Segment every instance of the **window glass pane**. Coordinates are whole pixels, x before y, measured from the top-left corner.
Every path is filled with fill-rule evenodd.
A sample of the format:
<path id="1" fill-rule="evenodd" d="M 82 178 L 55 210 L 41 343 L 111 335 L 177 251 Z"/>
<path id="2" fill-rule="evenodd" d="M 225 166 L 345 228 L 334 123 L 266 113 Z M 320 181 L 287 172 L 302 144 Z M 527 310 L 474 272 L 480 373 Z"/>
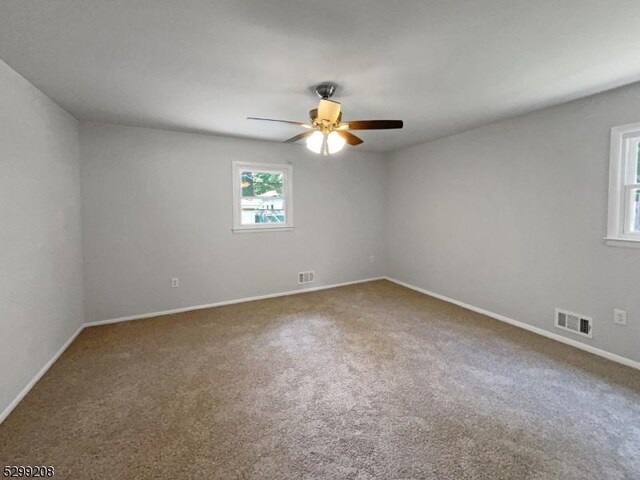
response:
<path id="1" fill-rule="evenodd" d="M 632 191 L 631 202 L 631 231 L 635 233 L 640 233 L 640 189 L 635 189 Z"/>
<path id="2" fill-rule="evenodd" d="M 242 198 L 241 203 L 241 225 L 263 224 L 267 223 L 276 224 L 281 224 L 286 223 L 284 203 L 284 199 L 280 198 Z"/>
<path id="3" fill-rule="evenodd" d="M 634 183 L 640 183 L 640 143 L 639 141 L 636 145 L 637 152 L 636 157 L 636 182 Z"/>
<path id="4" fill-rule="evenodd" d="M 259 196 L 270 197 L 283 195 L 283 182 L 284 176 L 282 172 L 241 171 L 241 175 L 242 197 L 248 197 Z"/>

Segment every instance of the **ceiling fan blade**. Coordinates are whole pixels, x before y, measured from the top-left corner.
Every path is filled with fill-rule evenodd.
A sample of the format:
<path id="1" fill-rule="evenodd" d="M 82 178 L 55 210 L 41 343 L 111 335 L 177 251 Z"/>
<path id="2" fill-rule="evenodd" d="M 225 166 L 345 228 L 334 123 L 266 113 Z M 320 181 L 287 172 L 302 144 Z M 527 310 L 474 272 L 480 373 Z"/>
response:
<path id="1" fill-rule="evenodd" d="M 403 120 L 358 120 L 356 121 L 348 121 L 344 122 L 349 130 L 363 130 L 386 129 L 396 129 L 403 128 Z"/>
<path id="2" fill-rule="evenodd" d="M 306 124 L 301 122 L 282 120 L 265 118 L 253 117 L 248 117 L 246 118 L 251 120 L 268 121 L 273 122 L 286 123 L 291 124 L 303 127 L 304 128 L 312 128 L 311 124 Z"/>
<path id="3" fill-rule="evenodd" d="M 363 143 L 363 140 L 358 137 L 355 135 L 345 130 L 335 130 L 338 135 L 345 139 L 348 144 L 352 146 L 356 146 Z"/>
<path id="4" fill-rule="evenodd" d="M 330 123 L 333 124 L 337 122 L 341 112 L 341 104 L 337 102 L 330 100 L 325 99 L 321 99 L 319 103 L 317 115 L 318 120 L 326 120 Z"/>
<path id="5" fill-rule="evenodd" d="M 307 131 L 309 132 L 304 132 L 300 134 L 286 140 L 282 143 L 294 143 L 311 135 L 315 132 L 313 131 Z"/>

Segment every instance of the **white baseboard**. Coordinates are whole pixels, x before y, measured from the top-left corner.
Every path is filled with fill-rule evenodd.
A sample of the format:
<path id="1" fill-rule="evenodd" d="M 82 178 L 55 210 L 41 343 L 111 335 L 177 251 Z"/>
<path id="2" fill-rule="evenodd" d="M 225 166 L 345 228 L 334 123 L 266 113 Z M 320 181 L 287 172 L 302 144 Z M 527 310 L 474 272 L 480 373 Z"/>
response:
<path id="1" fill-rule="evenodd" d="M 309 292 L 339 287 L 349 285 L 385 279 L 387 277 L 375 277 L 365 279 L 334 284 L 306 288 L 256 296 L 251 297 L 247 297 L 201 305 L 185 307 L 174 309 L 141 314 L 98 321 L 86 323 L 85 327 L 95 326 L 141 319 L 173 314 L 234 304 L 252 301 L 272 298 Z"/>
<path id="2" fill-rule="evenodd" d="M 630 367 L 640 370 L 640 362 L 603 350 L 596 348 L 573 339 L 567 338 L 557 334 L 510 318 L 460 301 L 404 282 L 387 276 L 386 279 L 394 283 L 419 292 L 459 306 L 526 330 L 548 338 L 568 345 Z"/>
<path id="3" fill-rule="evenodd" d="M 4 410 L 0 415 L 0 425 L 53 364 L 71 344 L 84 328 L 88 327 L 172 314 L 258 300 L 297 294 L 321 290 L 384 279 L 405 287 L 459 306 L 546 337 L 633 368 L 640 370 L 640 362 L 629 359 L 591 346 L 527 324 L 465 303 L 412 285 L 390 277 L 375 277 L 371 278 L 335 284 L 306 288 L 251 297 L 242 298 L 208 304 L 136 315 L 94 322 L 86 323 L 79 327 L 76 331 L 59 350 L 43 367 Z"/>
<path id="4" fill-rule="evenodd" d="M 33 387 L 44 375 L 55 362 L 71 344 L 84 328 L 84 324 L 79 327 L 65 343 L 31 380 L 5 409 L 0 414 L 0 425 L 17 406 Z"/>

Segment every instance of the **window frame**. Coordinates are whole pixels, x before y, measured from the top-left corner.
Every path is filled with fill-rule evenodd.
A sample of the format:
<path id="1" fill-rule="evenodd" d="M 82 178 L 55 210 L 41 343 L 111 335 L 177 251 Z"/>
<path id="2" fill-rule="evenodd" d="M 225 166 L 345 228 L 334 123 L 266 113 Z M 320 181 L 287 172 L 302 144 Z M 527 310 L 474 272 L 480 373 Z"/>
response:
<path id="1" fill-rule="evenodd" d="M 636 189 L 640 189 L 640 183 L 636 183 L 630 181 L 631 176 L 637 182 L 637 176 L 638 157 L 637 146 L 640 139 L 640 122 L 613 127 L 611 131 L 610 156 L 608 217 L 606 243 L 610 246 L 622 246 L 640 248 L 640 232 L 631 231 L 632 213 L 632 192 Z M 631 145 L 635 145 L 636 149 L 630 148 Z"/>
<path id="2" fill-rule="evenodd" d="M 232 232 L 236 233 L 240 233 L 274 231 L 292 231 L 294 227 L 293 218 L 293 169 L 291 164 L 271 163 L 264 163 L 240 161 L 232 161 L 232 184 L 233 206 L 232 210 L 233 222 Z M 283 174 L 283 185 L 284 191 L 282 197 L 284 201 L 284 209 L 286 222 L 281 224 L 268 223 L 260 224 L 242 225 L 242 201 L 241 172 L 247 170 L 262 172 L 274 172 Z"/>

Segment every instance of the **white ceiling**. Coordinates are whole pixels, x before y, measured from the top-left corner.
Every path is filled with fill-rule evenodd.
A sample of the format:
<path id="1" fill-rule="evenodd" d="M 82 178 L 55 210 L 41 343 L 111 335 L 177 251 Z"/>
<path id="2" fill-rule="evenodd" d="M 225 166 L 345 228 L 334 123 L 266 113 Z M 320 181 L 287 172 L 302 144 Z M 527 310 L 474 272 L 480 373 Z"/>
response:
<path id="1" fill-rule="evenodd" d="M 333 81 L 340 86 L 334 98 L 343 103 L 344 119 L 404 119 L 404 130 L 362 132 L 365 143 L 360 149 L 388 151 L 457 132 L 501 118 L 548 106 L 640 80 L 640 3 L 636 0 L 353 0 L 349 1 L 323 0 L 0 0 L 0 57 L 68 111 L 80 119 L 276 140 L 283 140 L 300 132 L 293 126 L 245 121 L 247 115 L 305 121 L 307 113 L 318 101 L 311 89 L 321 81 Z"/>

